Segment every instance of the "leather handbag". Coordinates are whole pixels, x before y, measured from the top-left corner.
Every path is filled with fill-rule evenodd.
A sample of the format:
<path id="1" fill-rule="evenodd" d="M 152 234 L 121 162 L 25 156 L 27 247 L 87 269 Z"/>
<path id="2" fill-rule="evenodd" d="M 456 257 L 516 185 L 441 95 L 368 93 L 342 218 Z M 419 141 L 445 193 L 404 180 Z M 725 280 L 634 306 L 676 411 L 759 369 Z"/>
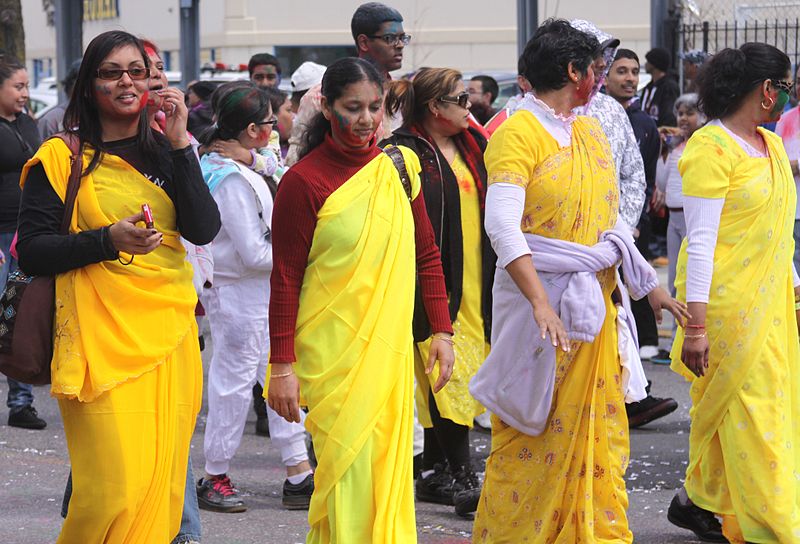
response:
<path id="1" fill-rule="evenodd" d="M 19 269 L 9 275 L 4 291 L 0 297 L 0 372 L 15 380 L 32 385 L 43 385 L 51 382 L 51 362 L 53 355 L 55 296 L 55 276 L 29 276 Z M 72 133 L 63 133 L 53 137 L 60 137 L 70 149 L 71 170 L 65 200 L 65 208 L 60 231 L 61 235 L 68 235 L 81 176 L 82 160 L 79 138 Z"/>
<path id="2" fill-rule="evenodd" d="M 382 150 L 392 159 L 394 165 L 398 172 L 400 179 L 409 202 L 412 200 L 412 192 L 411 185 L 404 158 L 400 149 L 395 146 L 388 146 Z"/>

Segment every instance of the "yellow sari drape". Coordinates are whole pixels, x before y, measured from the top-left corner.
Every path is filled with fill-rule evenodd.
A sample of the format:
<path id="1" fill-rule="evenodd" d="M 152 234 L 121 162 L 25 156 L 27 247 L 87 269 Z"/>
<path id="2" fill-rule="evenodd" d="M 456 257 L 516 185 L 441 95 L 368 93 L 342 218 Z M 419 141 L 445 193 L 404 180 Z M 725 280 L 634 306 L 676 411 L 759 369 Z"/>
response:
<path id="1" fill-rule="evenodd" d="M 461 304 L 453 326 L 455 343 L 454 348 L 457 364 L 446 387 L 434 395 L 436 406 L 441 416 L 460 425 L 472 427 L 474 418 L 484 412 L 485 408 L 469 394 L 468 385 L 489 353 L 489 346 L 485 339 L 482 312 L 482 280 L 481 235 L 482 231 L 480 205 L 475 181 L 462 157 L 457 153 L 452 167 L 459 185 L 459 191 L 463 244 L 463 284 Z M 419 421 L 422 426 L 428 428 L 432 427 L 429 406 L 430 392 L 439 376 L 438 370 L 425 375 L 431 339 L 416 344 L 415 355 L 415 373 L 417 382 L 416 397 Z"/>
<path id="2" fill-rule="evenodd" d="M 119 157 L 106 154 L 95 171 L 82 178 L 70 229 L 71 234 L 100 228 L 137 213 L 144 202 L 152 207 L 157 229 L 165 235 L 162 245 L 148 255 L 138 255 L 128 267 L 117 261 L 105 261 L 57 275 L 52 392 L 59 400 L 73 472 L 73 495 L 58 543 L 136 543 L 169 542 L 180 529 L 189 445 L 202 394 L 202 370 L 193 310 L 197 301 L 191 279 L 192 273 L 177 232 L 175 208 L 166 194 Z M 70 171 L 70 152 L 61 139 L 46 141 L 21 172 L 23 186 L 30 167 L 40 162 L 54 190 L 63 200 Z M 83 165 L 88 165 L 94 152 L 88 148 L 83 154 Z"/>
<path id="3" fill-rule="evenodd" d="M 787 543 L 800 541 L 800 486 L 796 480 L 800 470 L 800 386 L 798 338 L 793 301 L 792 273 L 793 233 L 796 194 L 791 169 L 780 138 L 768 131 L 759 129 L 768 146 L 769 158 L 752 158 L 719 126 L 708 126 L 697 131 L 688 144 L 679 165 L 683 181 L 683 194 L 691 197 L 724 198 L 706 316 L 706 328 L 709 345 L 709 367 L 703 378 L 696 378 L 679 360 L 685 331 L 679 329 L 672 350 L 672 369 L 692 381 L 690 452 L 685 485 L 690 499 L 701 507 L 723 516 L 725 536 L 733 542 Z M 678 260 L 676 286 L 679 299 L 686 300 L 687 244 L 684 240 Z"/>
<path id="4" fill-rule="evenodd" d="M 297 357 L 295 367 L 302 394 L 309 408 L 306 425 L 314 441 L 318 462 L 309 514 L 310 530 L 307 543 L 416 543 L 412 481 L 413 395 L 412 317 L 414 300 L 415 256 L 414 223 L 410 205 L 391 159 L 381 153 L 329 196 L 320 211 L 301 291 L 295 342 Z M 401 147 L 412 180 L 414 197 L 419 192 L 419 162 L 414 153 Z"/>
<path id="5" fill-rule="evenodd" d="M 615 326 L 616 310 L 609 297 L 616 284 L 613 268 L 597 274 L 606 296 L 607 315 L 602 330 L 592 343 L 573 343 L 571 353 L 557 352 L 555 390 L 548 431 L 537 437 L 526 435 L 492 417 L 492 451 L 487 462 L 485 481 L 473 531 L 473 543 L 487 543 L 632 543 L 632 536 L 627 523 L 626 510 L 628 502 L 623 477 L 628 460 L 628 431 Z M 529 111 L 520 111 L 506 121 L 491 138 L 485 157 L 490 182 L 516 183 L 526 189 L 525 213 L 521 226 L 523 231 L 588 245 L 598 242 L 599 234 L 615 225 L 618 209 L 618 190 L 609 145 L 596 120 L 580 117 L 572 125 L 572 145 L 562 149 Z"/>

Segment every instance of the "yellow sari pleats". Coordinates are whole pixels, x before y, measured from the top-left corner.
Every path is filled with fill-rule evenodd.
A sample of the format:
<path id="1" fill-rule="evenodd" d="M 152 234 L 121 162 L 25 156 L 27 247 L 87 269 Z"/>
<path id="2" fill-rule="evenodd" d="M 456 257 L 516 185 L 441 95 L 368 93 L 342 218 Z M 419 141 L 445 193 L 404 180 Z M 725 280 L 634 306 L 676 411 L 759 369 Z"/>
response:
<path id="1" fill-rule="evenodd" d="M 697 378 L 679 361 L 684 331 L 679 329 L 672 350 L 672 369 L 692 381 L 690 454 L 685 486 L 691 500 L 703 508 L 722 515 L 725 535 L 732 543 L 800 543 L 800 378 L 798 367 L 798 336 L 794 309 L 792 277 L 793 233 L 796 194 L 790 166 L 780 139 L 764 130 L 770 158 L 750 158 L 720 127 L 710 126 L 697 132 L 684 153 L 681 165 L 690 196 L 705 196 L 702 192 L 717 175 L 713 170 L 718 160 L 735 165 L 724 198 L 706 320 L 709 349 L 709 367 L 704 377 Z M 686 300 L 686 240 L 678 259 L 676 287 L 679 299 Z"/>
<path id="2" fill-rule="evenodd" d="M 544 544 L 607 543 L 632 543 L 626 516 L 628 501 L 623 476 L 629 460 L 628 428 L 617 345 L 616 310 L 609 297 L 615 286 L 614 269 L 597 273 L 606 297 L 607 314 L 601 331 L 592 343 L 573 343 L 571 353 L 557 352 L 555 393 L 548 428 L 540 437 L 523 434 L 494 417 L 492 424 L 492 451 L 487 462 L 486 478 L 473 531 L 473 543 L 514 544 L 525 542 Z M 618 196 L 614 168 L 607 141 L 595 121 L 579 117 L 573 124 L 572 145 L 547 156 L 535 169 L 526 187 L 526 211 L 535 209 L 535 214 L 523 219 L 523 230 L 588 245 L 596 243 L 601 232 L 612 227 L 616 223 Z M 494 165 L 519 164 L 524 160 L 513 155 L 535 156 L 534 152 L 500 142 L 494 150 L 490 141 L 487 159 L 491 184 Z M 515 121 L 527 124 L 530 141 L 544 142 L 551 137 L 533 116 Z M 499 170 L 494 180 L 503 181 L 525 173 Z M 509 159 L 503 159 L 502 154 L 513 154 Z"/>
<path id="3" fill-rule="evenodd" d="M 301 291 L 296 334 L 297 372 L 302 395 L 309 408 L 306 425 L 313 438 L 319 464 L 315 476 L 315 491 L 310 504 L 308 543 L 416 543 L 412 471 L 413 407 L 413 363 L 411 325 L 414 300 L 415 253 L 414 224 L 410 206 L 391 159 L 382 153 L 328 197 L 318 214 L 318 220 Z M 419 192 L 419 163 L 413 153 L 402 148 L 414 185 L 414 195 Z"/>

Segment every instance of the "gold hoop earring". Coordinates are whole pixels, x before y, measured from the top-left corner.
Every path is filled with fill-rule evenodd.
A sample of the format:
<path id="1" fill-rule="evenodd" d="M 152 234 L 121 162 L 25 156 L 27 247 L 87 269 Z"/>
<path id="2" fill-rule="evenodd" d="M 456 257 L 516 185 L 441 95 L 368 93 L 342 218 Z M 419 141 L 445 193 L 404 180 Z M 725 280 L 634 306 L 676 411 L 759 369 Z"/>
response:
<path id="1" fill-rule="evenodd" d="M 771 97 L 767 97 L 764 99 L 762 99 L 761 104 L 762 109 L 766 111 L 770 111 L 773 107 L 775 103 L 775 100 Z M 767 98 L 770 101 L 768 105 L 763 104 Z"/>

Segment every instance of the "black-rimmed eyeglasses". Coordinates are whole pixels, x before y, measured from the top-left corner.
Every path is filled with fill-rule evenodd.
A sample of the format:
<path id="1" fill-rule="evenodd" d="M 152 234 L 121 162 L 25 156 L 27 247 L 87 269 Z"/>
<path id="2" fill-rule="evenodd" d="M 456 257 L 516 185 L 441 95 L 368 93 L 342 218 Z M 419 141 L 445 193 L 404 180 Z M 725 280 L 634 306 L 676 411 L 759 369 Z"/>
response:
<path id="1" fill-rule="evenodd" d="M 278 123 L 278 118 L 274 118 L 269 120 L 255 123 L 255 124 L 260 126 L 263 125 L 270 125 L 273 130 Z"/>

